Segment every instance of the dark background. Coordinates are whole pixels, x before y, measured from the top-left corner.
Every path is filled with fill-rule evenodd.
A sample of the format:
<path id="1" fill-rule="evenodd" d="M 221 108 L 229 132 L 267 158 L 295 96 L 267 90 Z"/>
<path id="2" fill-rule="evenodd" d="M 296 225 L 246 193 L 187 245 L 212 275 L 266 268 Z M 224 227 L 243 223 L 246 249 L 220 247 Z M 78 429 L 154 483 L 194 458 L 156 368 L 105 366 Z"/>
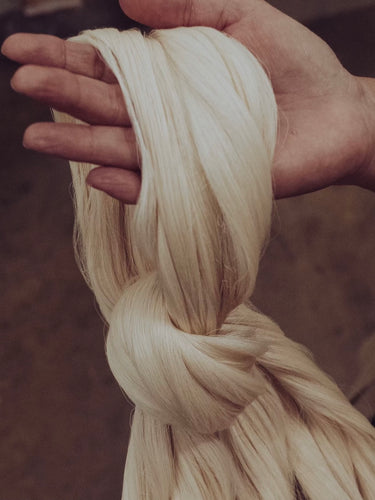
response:
<path id="1" fill-rule="evenodd" d="M 9 86 L 9 80 L 17 66 L 2 58 L 0 71 L 1 147 L 0 202 L 1 260 L 0 331 L 0 500 L 91 500 L 120 499 L 122 479 L 129 429 L 130 407 L 123 397 L 108 368 L 104 353 L 104 329 L 97 314 L 93 298 L 79 274 L 74 260 L 71 241 L 73 214 L 70 193 L 70 173 L 66 162 L 22 149 L 22 133 L 29 123 L 51 119 L 48 109 L 14 93 Z M 275 319 L 289 336 L 310 346 L 319 365 L 334 377 L 344 392 L 348 395 L 359 370 L 358 353 L 361 345 L 375 333 L 375 271 L 373 260 L 375 245 L 374 223 L 375 211 L 375 194 L 355 187 L 334 187 L 313 194 L 278 202 L 273 238 L 261 267 L 255 301 L 260 308 Z M 309 22 L 309 26 L 330 44 L 346 67 L 356 75 L 375 76 L 375 6 Z M 135 25 L 122 14 L 115 0 L 87 1 L 84 8 L 59 12 L 52 15 L 26 18 L 19 9 L 4 14 L 0 21 L 0 39 L 16 31 L 31 31 L 70 36 L 83 29 L 110 26 L 125 28 Z M 358 408 L 370 418 L 375 411 L 375 391 L 370 390 L 358 401 Z"/>

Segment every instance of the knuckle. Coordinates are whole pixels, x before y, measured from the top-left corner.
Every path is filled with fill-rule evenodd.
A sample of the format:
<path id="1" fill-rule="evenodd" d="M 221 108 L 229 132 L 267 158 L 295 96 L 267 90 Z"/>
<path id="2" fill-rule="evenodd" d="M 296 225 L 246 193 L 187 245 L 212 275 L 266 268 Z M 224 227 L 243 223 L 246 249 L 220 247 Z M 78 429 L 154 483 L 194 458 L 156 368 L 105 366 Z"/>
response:
<path id="1" fill-rule="evenodd" d="M 111 120 L 112 125 L 121 125 L 123 122 L 123 110 L 124 106 L 123 101 L 123 95 L 119 86 L 114 84 L 108 86 L 108 97 L 110 104 L 111 108 L 110 112 Z"/>
<path id="2" fill-rule="evenodd" d="M 100 80 L 104 79 L 106 71 L 106 64 L 102 57 L 101 53 L 96 49 L 95 48 L 94 67 L 94 78 Z"/>
<path id="3" fill-rule="evenodd" d="M 48 99 L 52 97 L 56 94 L 56 90 L 58 89 L 58 79 L 48 70 L 43 68 L 35 72 L 34 81 L 34 88 L 35 92 L 44 97 Z"/>
<path id="4" fill-rule="evenodd" d="M 96 128 L 89 126 L 87 131 L 86 132 L 86 139 L 85 143 L 86 143 L 85 147 L 89 155 L 92 160 L 92 163 L 97 164 L 95 163 L 100 163 L 100 153 L 101 153 L 100 149 L 98 145 L 100 138 L 100 134 L 95 133 Z"/>

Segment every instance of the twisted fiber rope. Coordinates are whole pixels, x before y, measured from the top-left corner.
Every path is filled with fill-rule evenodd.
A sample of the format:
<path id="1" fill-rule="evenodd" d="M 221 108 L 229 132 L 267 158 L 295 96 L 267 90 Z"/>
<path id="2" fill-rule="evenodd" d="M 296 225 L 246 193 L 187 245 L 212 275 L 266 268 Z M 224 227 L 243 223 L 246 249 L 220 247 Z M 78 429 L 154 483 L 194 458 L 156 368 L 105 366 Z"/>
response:
<path id="1" fill-rule="evenodd" d="M 248 302 L 254 288 L 259 262 L 269 233 L 272 209 L 271 169 L 277 133 L 277 107 L 270 82 L 256 58 L 234 40 L 210 28 L 196 27 L 155 31 L 144 37 L 137 29 L 122 33 L 112 29 L 85 32 L 74 40 L 94 45 L 115 75 L 122 90 L 137 141 L 141 163 L 142 187 L 137 206 L 126 206 L 87 186 L 84 180 L 92 165 L 72 163 L 76 216 L 75 242 L 79 264 L 109 326 L 106 348 L 109 364 L 121 387 L 135 405 L 122 494 L 123 500 L 240 500 L 251 499 L 372 500 L 375 494 L 375 437 L 373 427 L 348 402 L 335 383 L 316 366 L 306 348 L 286 338 L 278 327 Z M 69 116 L 55 113 L 57 121 L 78 122 Z"/>

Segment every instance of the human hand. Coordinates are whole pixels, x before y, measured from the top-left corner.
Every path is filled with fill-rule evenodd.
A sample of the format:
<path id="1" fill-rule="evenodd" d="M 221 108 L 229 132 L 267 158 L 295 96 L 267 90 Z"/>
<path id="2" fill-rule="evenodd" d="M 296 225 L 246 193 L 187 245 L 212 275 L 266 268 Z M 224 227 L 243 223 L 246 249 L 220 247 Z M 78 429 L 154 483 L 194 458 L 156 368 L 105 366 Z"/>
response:
<path id="1" fill-rule="evenodd" d="M 239 0 L 228 3 L 224 0 L 177 0 L 168 7 L 164 6 L 165 0 L 141 0 L 128 2 L 120 0 L 121 7 L 129 17 L 155 28 L 165 28 L 183 25 L 208 25 L 226 32 L 240 41 L 260 59 L 270 75 L 278 102 L 280 117 L 279 137 L 273 169 L 274 188 L 277 198 L 315 190 L 339 182 L 351 182 L 375 188 L 375 123 L 369 110 L 375 107 L 372 80 L 356 78 L 345 71 L 329 47 L 318 37 L 298 23 L 275 9 L 262 0 Z M 10 37 L 3 45 L 3 53 L 23 65 L 12 78 L 12 85 L 14 89 L 83 120 L 91 126 L 48 123 L 31 125 L 25 132 L 24 143 L 26 147 L 70 159 L 104 165 L 91 171 L 88 178 L 88 183 L 127 203 L 136 202 L 141 183 L 135 140 L 119 86 L 94 49 L 88 46 L 44 35 L 17 34 Z"/>

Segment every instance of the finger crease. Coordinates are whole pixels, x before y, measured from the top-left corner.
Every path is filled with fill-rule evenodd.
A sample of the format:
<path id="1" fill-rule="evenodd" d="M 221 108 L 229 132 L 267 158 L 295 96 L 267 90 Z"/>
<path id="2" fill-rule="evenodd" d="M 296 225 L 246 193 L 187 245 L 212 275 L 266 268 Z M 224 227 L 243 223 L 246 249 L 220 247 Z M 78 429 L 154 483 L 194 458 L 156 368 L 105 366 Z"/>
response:
<path id="1" fill-rule="evenodd" d="M 122 124 L 121 116 L 122 114 L 121 106 L 117 106 L 117 102 L 121 102 L 122 98 L 123 100 L 123 95 L 120 89 L 116 84 L 112 84 L 112 86 L 108 88 L 109 99 L 111 103 L 112 109 L 111 115 L 113 116 L 112 122 L 116 125 Z M 113 95 L 114 92 L 114 97 Z"/>
<path id="2" fill-rule="evenodd" d="M 105 75 L 106 67 L 104 62 L 100 53 L 96 48 L 95 50 L 97 57 L 95 57 L 94 61 L 94 72 L 95 78 L 99 80 L 103 80 Z"/>
<path id="3" fill-rule="evenodd" d="M 82 106 L 83 102 L 83 96 L 81 88 L 79 81 L 79 79 L 77 75 L 74 75 L 74 80 L 76 88 L 76 92 L 72 92 L 72 95 L 76 95 L 76 101 L 75 105 L 79 108 Z"/>
<path id="4" fill-rule="evenodd" d="M 93 129 L 90 125 L 90 128 L 88 132 L 88 143 L 90 154 L 90 155 L 92 158 L 96 158 L 97 156 L 97 144 L 95 138 L 95 134 Z"/>
<path id="5" fill-rule="evenodd" d="M 67 51 L 66 44 L 63 40 L 62 45 L 62 67 L 65 69 L 67 69 Z"/>

